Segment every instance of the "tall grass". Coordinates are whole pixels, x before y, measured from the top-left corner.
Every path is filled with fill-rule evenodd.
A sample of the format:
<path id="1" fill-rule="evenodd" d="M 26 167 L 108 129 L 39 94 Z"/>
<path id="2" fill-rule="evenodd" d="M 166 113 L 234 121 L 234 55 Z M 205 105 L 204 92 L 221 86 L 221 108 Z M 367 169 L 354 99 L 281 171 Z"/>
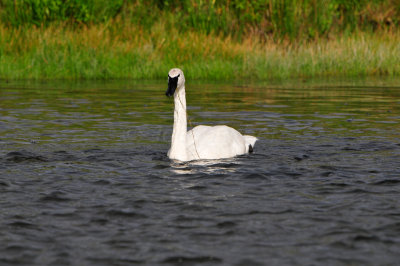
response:
<path id="1" fill-rule="evenodd" d="M 16 28 L 0 25 L 0 78 L 5 79 L 99 79 L 122 78 L 146 79 L 165 78 L 167 71 L 172 67 L 181 67 L 189 79 L 280 79 L 294 77 L 379 75 L 400 75 L 400 35 L 398 31 L 381 31 L 377 33 L 356 33 L 348 36 L 340 35 L 334 38 L 322 38 L 317 41 L 299 41 L 294 43 L 289 40 L 278 41 L 262 40 L 251 35 L 244 37 L 239 41 L 228 35 L 218 34 L 209 34 L 190 29 L 185 31 L 172 27 L 164 21 L 157 22 L 147 29 L 119 17 L 110 22 L 74 27 L 67 22 L 53 23 L 47 26 L 38 26 Z"/>

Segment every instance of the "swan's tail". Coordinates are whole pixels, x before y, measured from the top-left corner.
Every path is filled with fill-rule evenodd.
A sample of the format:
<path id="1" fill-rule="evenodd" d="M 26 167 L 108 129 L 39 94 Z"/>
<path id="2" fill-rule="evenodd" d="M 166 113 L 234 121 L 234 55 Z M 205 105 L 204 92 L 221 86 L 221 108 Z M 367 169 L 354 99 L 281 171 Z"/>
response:
<path id="1" fill-rule="evenodd" d="M 242 137 L 244 137 L 246 145 L 246 152 L 252 152 L 256 141 L 258 140 L 257 138 L 249 135 L 245 135 Z"/>

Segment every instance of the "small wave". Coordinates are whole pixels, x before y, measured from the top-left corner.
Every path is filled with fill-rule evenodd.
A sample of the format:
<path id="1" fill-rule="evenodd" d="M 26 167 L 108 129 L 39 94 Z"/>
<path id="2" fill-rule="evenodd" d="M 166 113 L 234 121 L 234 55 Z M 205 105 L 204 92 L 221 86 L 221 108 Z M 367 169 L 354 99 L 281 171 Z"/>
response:
<path id="1" fill-rule="evenodd" d="M 168 257 L 161 262 L 163 263 L 167 263 L 172 264 L 170 263 L 177 264 L 186 264 L 191 263 L 189 264 L 198 263 L 220 263 L 224 261 L 220 258 L 211 256 L 198 256 L 194 257 L 178 256 L 170 256 L 172 257 Z"/>
<path id="2" fill-rule="evenodd" d="M 13 151 L 15 152 L 11 152 L 7 153 L 5 157 L 6 161 L 15 163 L 26 162 L 45 162 L 49 160 L 45 157 L 44 156 L 35 154 L 31 152 L 25 151 Z"/>

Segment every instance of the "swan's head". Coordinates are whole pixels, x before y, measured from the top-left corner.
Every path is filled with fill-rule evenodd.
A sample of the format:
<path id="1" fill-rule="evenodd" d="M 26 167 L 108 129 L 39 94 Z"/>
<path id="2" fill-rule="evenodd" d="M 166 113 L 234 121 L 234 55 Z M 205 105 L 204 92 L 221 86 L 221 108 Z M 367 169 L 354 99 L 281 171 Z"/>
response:
<path id="1" fill-rule="evenodd" d="M 173 96 L 176 90 L 182 88 L 185 81 L 184 75 L 182 70 L 178 68 L 174 68 L 170 70 L 168 74 L 168 88 L 166 92 L 166 95 L 169 96 Z"/>

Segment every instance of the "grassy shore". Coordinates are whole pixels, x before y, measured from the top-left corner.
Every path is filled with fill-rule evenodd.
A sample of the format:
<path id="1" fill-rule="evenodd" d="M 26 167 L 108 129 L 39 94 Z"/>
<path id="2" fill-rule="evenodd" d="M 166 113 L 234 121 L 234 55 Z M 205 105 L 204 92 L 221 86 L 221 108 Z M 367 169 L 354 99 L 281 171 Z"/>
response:
<path id="1" fill-rule="evenodd" d="M 38 0 L 0 0 L 0 79 L 115 79 L 120 78 L 149 79 L 164 78 L 171 67 L 181 67 L 190 79 L 276 79 L 324 76 L 355 76 L 378 75 L 394 76 L 400 74 L 400 8 L 397 0 L 348 1 L 336 0 L 317 1 L 301 0 L 151 0 L 70 0 L 60 1 Z"/>
<path id="2" fill-rule="evenodd" d="M 0 26 L 0 79 L 116 79 L 120 78 L 149 79 L 165 78 L 168 70 L 172 67 L 181 67 L 189 79 L 279 79 L 295 77 L 385 75 L 393 76 L 400 74 L 400 35 L 398 31 L 371 33 L 356 33 L 346 36 L 342 35 L 334 38 L 324 38 L 308 42 L 272 41 L 262 41 L 250 36 L 239 41 L 226 36 L 190 31 L 182 32 L 173 28 L 169 28 L 163 23 L 156 23 L 148 31 L 132 23 L 124 23 L 118 20 L 111 23 L 102 23 L 89 26 L 71 27 L 57 23 L 44 27 L 14 28 Z"/>

